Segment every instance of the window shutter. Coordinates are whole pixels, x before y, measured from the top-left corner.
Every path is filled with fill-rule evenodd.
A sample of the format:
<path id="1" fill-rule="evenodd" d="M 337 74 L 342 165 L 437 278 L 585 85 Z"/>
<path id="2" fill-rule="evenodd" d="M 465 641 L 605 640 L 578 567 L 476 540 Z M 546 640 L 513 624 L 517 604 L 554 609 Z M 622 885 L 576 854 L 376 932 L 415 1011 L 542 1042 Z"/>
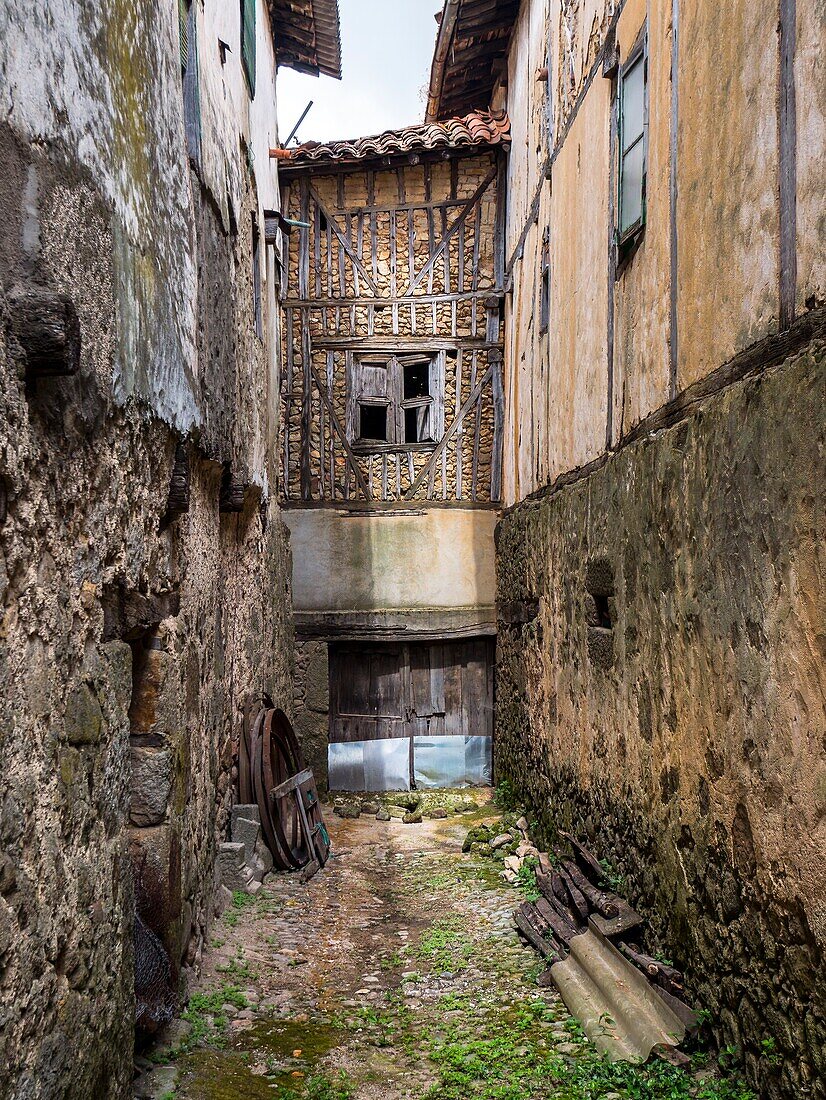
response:
<path id="1" fill-rule="evenodd" d="M 440 351 L 431 361 L 429 371 L 429 384 L 430 394 L 433 400 L 431 411 L 432 420 L 430 425 L 432 437 L 435 442 L 440 441 L 444 435 L 445 412 L 444 403 L 445 375 L 445 363 L 446 355 L 444 351 Z"/>
<path id="2" fill-rule="evenodd" d="M 241 58 L 248 84 L 251 98 L 255 97 L 256 53 L 256 0 L 240 0 L 241 10 Z"/>
<path id="3" fill-rule="evenodd" d="M 182 73 L 186 73 L 188 62 L 188 40 L 189 6 L 187 0 L 179 0 L 178 4 L 179 12 L 179 32 L 180 54 L 180 61 Z"/>

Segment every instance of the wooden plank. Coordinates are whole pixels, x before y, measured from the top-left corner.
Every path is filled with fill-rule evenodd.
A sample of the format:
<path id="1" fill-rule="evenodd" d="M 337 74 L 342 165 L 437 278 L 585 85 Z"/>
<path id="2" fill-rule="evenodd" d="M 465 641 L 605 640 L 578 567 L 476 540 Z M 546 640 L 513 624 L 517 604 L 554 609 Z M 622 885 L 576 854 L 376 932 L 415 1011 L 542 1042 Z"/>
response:
<path id="1" fill-rule="evenodd" d="M 270 800 L 273 801 L 285 796 L 307 781 L 313 779 L 313 772 L 309 769 L 305 769 L 278 785 L 270 791 Z"/>
<path id="2" fill-rule="evenodd" d="M 335 500 L 336 494 L 335 463 L 334 444 L 334 434 L 331 429 L 329 441 L 329 475 L 330 493 L 331 499 Z M 329 349 L 326 353 L 326 373 L 327 393 L 334 393 L 335 352 Z M 322 463 L 325 457 L 322 454 Z"/>
<path id="3" fill-rule="evenodd" d="M 392 211 L 390 217 L 389 233 L 390 237 L 390 291 L 391 299 L 395 299 L 397 295 L 397 229 L 396 212 Z M 392 307 L 392 331 L 394 335 L 398 335 L 398 304 L 394 301 Z"/>
<path id="4" fill-rule="evenodd" d="M 432 251 L 427 264 L 419 273 L 414 281 L 404 293 L 408 296 L 421 283 L 423 279 L 433 268 L 449 245 L 454 235 L 467 215 L 480 200 L 487 188 L 497 175 L 497 171 L 495 167 L 485 178 L 462 208 L 456 218 L 445 232 L 438 246 Z"/>
<path id="5" fill-rule="evenodd" d="M 376 285 L 352 247 L 348 242 L 344 233 L 331 213 L 327 210 L 315 189 L 309 184 L 313 199 L 318 205 L 321 212 L 327 220 L 328 226 L 336 236 L 340 246 L 348 256 L 353 264 L 358 270 L 365 283 L 374 294 L 378 296 Z"/>
<path id="6" fill-rule="evenodd" d="M 454 421 L 443 437 L 440 444 L 433 453 L 425 466 L 420 472 L 413 485 L 406 494 L 406 499 L 411 499 L 424 481 L 434 469 L 442 453 L 446 453 L 446 447 L 458 430 L 459 423 L 467 414 L 479 397 L 484 386 L 491 377 L 492 370 L 490 366 L 482 378 L 478 381 L 461 408 L 459 416 Z"/>
<path id="7" fill-rule="evenodd" d="M 464 425 L 460 424 L 457 430 L 455 499 L 463 500 L 463 458 L 464 436 Z M 456 359 L 455 384 L 455 402 L 454 417 L 458 420 L 461 403 L 463 372 L 463 351 L 459 348 Z M 470 353 L 475 359 L 476 352 Z"/>
<path id="8" fill-rule="evenodd" d="M 494 422 L 492 442 L 490 496 L 491 501 L 499 501 L 501 496 L 505 404 L 503 380 L 503 360 L 493 363 L 492 387 L 493 399 Z"/>
<path id="9" fill-rule="evenodd" d="M 672 0 L 670 125 L 669 146 L 669 237 L 670 259 L 669 316 L 669 393 L 671 400 L 676 396 L 678 383 L 678 232 L 677 215 L 678 181 L 679 61 L 679 0 Z M 609 236 L 609 319 L 611 343 L 609 350 L 609 381 L 607 447 L 611 448 L 613 431 L 613 284 L 615 277 L 615 250 L 613 238 Z M 617 131 L 615 94 L 612 99 L 611 136 L 612 151 L 610 180 L 614 178 L 613 169 L 615 138 Z M 612 192 L 609 231 L 613 234 L 614 200 Z"/>
<path id="10" fill-rule="evenodd" d="M 341 443 L 348 461 L 356 480 L 367 500 L 373 499 L 371 495 L 360 468 L 349 444 L 346 433 L 342 428 L 340 421 L 322 381 L 314 365 L 310 361 L 310 369 L 319 392 L 327 408 L 329 416 Z"/>

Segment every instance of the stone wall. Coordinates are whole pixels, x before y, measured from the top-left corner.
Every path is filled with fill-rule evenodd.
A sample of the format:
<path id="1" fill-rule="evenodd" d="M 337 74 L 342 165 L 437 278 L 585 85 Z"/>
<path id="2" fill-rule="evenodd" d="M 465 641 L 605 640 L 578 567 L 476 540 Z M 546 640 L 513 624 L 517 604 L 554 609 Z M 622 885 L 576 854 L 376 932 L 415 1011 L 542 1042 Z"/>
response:
<path id="1" fill-rule="evenodd" d="M 275 484 L 275 440 L 266 417 L 274 405 L 267 349 L 252 327 L 251 213 L 256 183 L 248 174 L 237 232 L 227 232 L 196 177 L 185 177 L 194 220 L 199 258 L 199 293 L 188 298 L 196 360 L 183 366 L 187 394 L 199 403 L 198 424 L 182 437 L 180 416 L 166 415 L 178 398 L 168 390 L 149 401 L 125 394 L 124 381 L 136 369 L 134 391 L 151 392 L 161 376 L 140 366 L 152 346 L 175 358 L 162 321 L 135 299 L 133 253 L 124 275 L 123 223 L 108 196 L 65 146 L 33 143 L 4 126 L 0 130 L 0 518 L 0 730 L 4 777 L 0 813 L 0 1095 L 11 1098 L 124 1097 L 129 1087 L 136 1003 L 133 934 L 136 910 L 169 957 L 155 974 L 137 973 L 139 1022 L 149 1030 L 162 1020 L 198 960 L 212 913 L 216 845 L 224 837 L 232 793 L 232 744 L 247 696 L 265 691 L 290 711 L 292 650 L 288 536 L 268 487 Z M 80 367 L 72 376 L 31 379 L 18 327 L 20 290 L 64 295 L 78 314 Z M 168 513 L 171 473 L 181 445 L 189 467 L 189 511 Z M 248 487 L 241 512 L 224 513 L 218 506 L 227 473 Z M 140 274 L 147 283 L 168 277 L 149 258 Z M 129 361 L 129 341 L 138 341 L 140 355 Z"/>
<path id="2" fill-rule="evenodd" d="M 295 728 L 307 766 L 313 770 L 318 789 L 325 792 L 328 788 L 329 679 L 328 642 L 298 638 L 295 647 L 295 670 L 294 693 Z"/>
<path id="3" fill-rule="evenodd" d="M 691 999 L 710 1011 L 719 1043 L 739 1046 L 748 1076 L 764 1097 L 826 1097 L 826 1015 L 823 947 L 826 940 L 826 728 L 823 662 L 824 428 L 825 348 L 811 343 L 805 351 L 712 397 L 684 422 L 618 451 L 587 477 L 518 505 L 503 518 L 498 529 L 498 597 L 504 620 L 498 626 L 497 778 L 514 781 L 549 840 L 558 824 L 573 828 L 625 878 L 630 899 L 651 920 L 653 948 L 662 946 L 687 975 Z M 772 1040 L 777 1057 L 766 1058 L 763 1040 Z"/>

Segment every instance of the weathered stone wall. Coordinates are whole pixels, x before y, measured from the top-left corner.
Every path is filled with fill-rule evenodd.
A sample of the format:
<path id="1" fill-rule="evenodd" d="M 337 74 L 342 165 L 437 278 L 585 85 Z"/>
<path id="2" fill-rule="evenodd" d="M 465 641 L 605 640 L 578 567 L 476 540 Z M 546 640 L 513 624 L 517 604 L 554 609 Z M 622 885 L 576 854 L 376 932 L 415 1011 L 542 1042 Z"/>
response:
<path id="1" fill-rule="evenodd" d="M 515 506 L 498 528 L 498 596 L 501 608 L 538 606 L 536 617 L 521 625 L 500 620 L 498 649 L 497 776 L 514 781 L 550 837 L 558 824 L 574 828 L 626 878 L 630 900 L 651 919 L 653 947 L 662 945 L 687 974 L 691 999 L 711 1012 L 720 1043 L 738 1045 L 749 1077 L 764 1097 L 826 1097 L 826 974 L 823 963 L 826 922 L 826 721 L 824 713 L 824 484 L 826 348 L 815 344 L 775 368 L 728 387 L 681 424 L 620 450 L 587 478 Z M 773 1039 L 780 1064 L 762 1055 L 761 1041 Z"/>
<path id="2" fill-rule="evenodd" d="M 133 929 L 136 909 L 170 954 L 170 996 L 186 985 L 186 967 L 196 966 L 211 916 L 216 845 L 223 838 L 232 795 L 232 744 L 247 696 L 265 691 L 289 711 L 292 698 L 289 540 L 268 487 L 276 482 L 272 382 L 267 347 L 253 330 L 251 232 L 256 184 L 247 171 L 236 233 L 228 233 L 198 179 L 183 173 L 191 223 L 180 242 L 180 285 L 157 287 L 154 301 L 185 293 L 196 359 L 181 363 L 174 344 L 184 319 L 155 312 L 134 288 L 136 252 L 124 259 L 125 223 L 119 206 L 62 140 L 43 145 L 4 126 L 0 130 L 0 486 L 0 744 L 4 760 L 0 836 L 0 1097 L 124 1097 L 128 1094 L 135 1015 Z M 67 295 L 78 309 L 81 345 L 80 371 L 72 377 L 26 381 L 26 354 L 13 333 L 17 291 L 34 287 Z M 171 472 L 184 427 L 192 493 L 187 514 L 166 516 Z M 249 487 L 241 513 L 218 510 L 226 468 Z M 176 278 L 150 252 L 140 261 L 143 286 Z M 164 1007 L 150 1000 L 141 1007 L 151 1028 Z M 188 254 L 195 243 L 199 270 L 196 296 Z M 143 367 L 158 346 L 167 359 Z M 176 234 L 176 224 L 163 224 L 158 234 Z"/>
<path id="3" fill-rule="evenodd" d="M 328 789 L 329 674 L 328 642 L 298 638 L 295 647 L 295 671 L 294 692 L 295 726 L 307 767 L 312 768 L 318 789 L 323 791 Z"/>

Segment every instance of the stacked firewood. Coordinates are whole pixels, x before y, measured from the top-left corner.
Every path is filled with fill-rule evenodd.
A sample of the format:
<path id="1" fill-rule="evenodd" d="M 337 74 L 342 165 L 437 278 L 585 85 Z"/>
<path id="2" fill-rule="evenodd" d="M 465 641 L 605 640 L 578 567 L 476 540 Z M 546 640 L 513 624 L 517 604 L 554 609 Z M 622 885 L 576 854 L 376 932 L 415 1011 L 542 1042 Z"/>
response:
<path id="1" fill-rule="evenodd" d="M 670 996 L 682 1001 L 684 994 L 683 976 L 677 969 L 646 954 L 636 943 L 644 919 L 621 897 L 604 887 L 606 872 L 588 849 L 568 833 L 560 832 L 558 836 L 570 846 L 572 857 L 558 849 L 553 860 L 545 853 L 540 853 L 536 879 L 541 898 L 521 904 L 514 915 L 518 930 L 541 954 L 550 966 L 568 957 L 571 939 L 592 927 L 610 940 L 634 966 L 638 967 L 649 981 Z"/>

